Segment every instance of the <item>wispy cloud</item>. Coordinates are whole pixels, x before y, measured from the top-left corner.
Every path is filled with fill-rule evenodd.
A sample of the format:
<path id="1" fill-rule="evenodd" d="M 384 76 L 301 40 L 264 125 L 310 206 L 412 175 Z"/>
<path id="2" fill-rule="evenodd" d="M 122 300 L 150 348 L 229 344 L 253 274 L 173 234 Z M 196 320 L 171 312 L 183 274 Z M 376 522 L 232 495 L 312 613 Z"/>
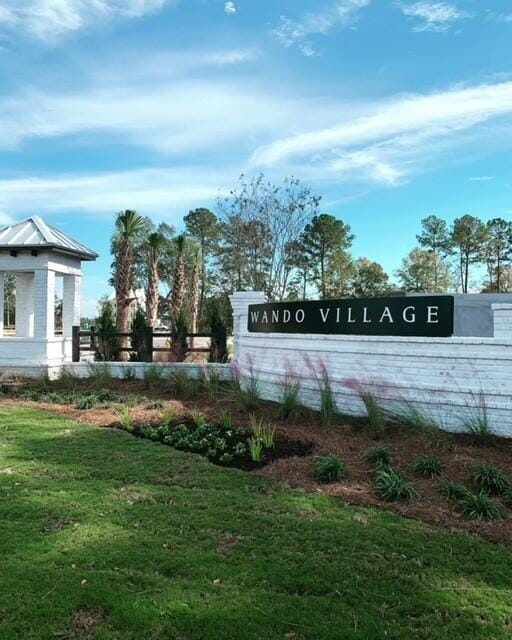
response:
<path id="1" fill-rule="evenodd" d="M 236 4 L 232 1 L 228 1 L 224 3 L 224 10 L 228 15 L 232 15 L 236 14 L 238 10 Z"/>
<path id="2" fill-rule="evenodd" d="M 488 182 L 494 180 L 494 176 L 475 176 L 469 178 L 469 181 L 474 182 Z"/>
<path id="3" fill-rule="evenodd" d="M 301 20 L 293 20 L 283 15 L 279 25 L 270 32 L 283 44 L 287 47 L 297 45 L 304 55 L 309 56 L 316 55 L 316 50 L 311 39 L 314 36 L 327 34 L 336 28 L 344 28 L 352 25 L 358 20 L 359 12 L 370 4 L 371 0 L 337 0 L 319 12 L 306 14 Z"/>
<path id="4" fill-rule="evenodd" d="M 10 221 L 10 212 L 16 212 L 18 216 L 34 212 L 34 202 L 40 212 L 47 215 L 64 211 L 78 210 L 97 215 L 109 215 L 128 206 L 166 219 L 178 223 L 183 210 L 214 199 L 223 189 L 227 189 L 236 179 L 238 169 L 228 170 L 212 170 L 211 167 L 203 169 L 194 166 L 112 172 L 78 175 L 55 175 L 51 177 L 41 177 L 35 176 L 0 180 L 0 212 L 0 221 Z"/>
<path id="5" fill-rule="evenodd" d="M 350 118 L 327 128 L 313 130 L 283 138 L 256 150 L 252 157 L 252 167 L 266 167 L 302 165 L 312 167 L 320 174 L 338 175 L 360 173 L 375 181 L 390 184 L 400 183 L 409 172 L 433 146 L 435 140 L 441 144 L 455 144 L 459 136 L 480 124 L 501 116 L 512 116 L 512 81 L 450 90 L 429 95 L 413 95 L 397 97 L 374 107 L 373 112 L 363 117 Z"/>
<path id="6" fill-rule="evenodd" d="M 398 3 L 398 5 L 406 16 L 418 19 L 419 23 L 414 26 L 413 30 L 417 32 L 431 31 L 435 31 L 439 32 L 448 30 L 454 23 L 464 18 L 469 17 L 469 14 L 458 9 L 456 5 L 443 2 L 421 1 L 411 4 Z"/>
<path id="7" fill-rule="evenodd" d="M 160 11 L 169 0 L 4 0 L 0 9 L 0 29 L 23 32 L 42 41 L 54 41 L 67 33 L 77 31 L 90 26 L 97 22 L 103 22 L 119 18 L 129 19 L 138 18 L 150 13 Z"/>

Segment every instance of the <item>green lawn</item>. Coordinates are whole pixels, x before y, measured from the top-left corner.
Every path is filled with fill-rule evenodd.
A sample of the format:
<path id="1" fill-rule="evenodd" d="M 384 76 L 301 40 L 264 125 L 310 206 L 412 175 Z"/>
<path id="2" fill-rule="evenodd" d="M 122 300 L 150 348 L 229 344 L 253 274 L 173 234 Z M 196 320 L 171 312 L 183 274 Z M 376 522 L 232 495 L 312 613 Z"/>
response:
<path id="1" fill-rule="evenodd" d="M 284 489 L 243 472 L 218 468 L 199 458 L 117 431 L 78 425 L 65 418 L 33 410 L 0 407 L 0 639 L 9 640 L 84 638 L 149 640 L 307 638 L 312 640 L 377 639 L 503 639 L 512 637 L 512 552 L 470 536 L 448 533 L 378 510 L 345 507 L 341 501 Z"/>

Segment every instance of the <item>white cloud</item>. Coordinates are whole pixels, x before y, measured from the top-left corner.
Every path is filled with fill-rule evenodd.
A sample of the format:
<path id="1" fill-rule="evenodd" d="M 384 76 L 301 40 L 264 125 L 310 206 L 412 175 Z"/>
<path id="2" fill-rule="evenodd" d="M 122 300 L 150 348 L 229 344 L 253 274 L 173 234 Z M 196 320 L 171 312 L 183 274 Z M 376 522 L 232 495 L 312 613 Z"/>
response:
<path id="1" fill-rule="evenodd" d="M 420 23 L 415 26 L 413 30 L 417 32 L 430 31 L 445 31 L 451 27 L 454 23 L 464 18 L 470 17 L 467 13 L 460 11 L 455 5 L 444 2 L 422 1 L 411 4 L 402 4 L 398 5 L 406 16 L 420 19 Z"/>
<path id="2" fill-rule="evenodd" d="M 475 176 L 469 178 L 469 181 L 476 182 L 488 182 L 494 180 L 494 176 Z"/>
<path id="3" fill-rule="evenodd" d="M 251 166 L 255 168 L 294 166 L 309 167 L 319 175 L 329 176 L 357 174 L 375 182 L 390 184 L 398 184 L 430 154 L 442 147 L 457 144 L 462 137 L 480 124 L 499 117 L 512 115 L 512 81 L 450 90 L 429 95 L 415 95 L 401 96 L 382 103 L 363 116 L 348 118 L 330 127 L 308 131 L 280 139 L 268 145 L 260 147 L 253 153 Z"/>
<path id="4" fill-rule="evenodd" d="M 0 27 L 27 33 L 31 36 L 44 41 L 53 41 L 65 34 L 85 28 L 97 22 L 102 22 L 119 18 L 131 19 L 138 18 L 161 9 L 169 0 L 4 0 L 3 5 L 0 9 Z"/>
<path id="5" fill-rule="evenodd" d="M 236 14 L 238 10 L 236 4 L 232 1 L 228 1 L 224 3 L 224 10 L 228 15 L 232 15 Z"/>
<path id="6" fill-rule="evenodd" d="M 297 45 L 304 54 L 308 56 L 315 55 L 315 50 L 310 38 L 319 35 L 326 35 L 337 27 L 344 28 L 354 24 L 358 20 L 359 12 L 370 4 L 371 0 L 337 0 L 321 11 L 316 13 L 307 13 L 299 22 L 282 15 L 280 25 L 270 32 L 286 47 Z"/>
<path id="7" fill-rule="evenodd" d="M 159 169 L 149 169 L 80 175 L 57 175 L 50 177 L 25 177 L 0 180 L 0 210 L 17 213 L 17 217 L 34 212 L 34 207 L 45 216 L 64 211 L 77 210 L 99 215 L 111 215 L 115 212 L 129 207 L 169 220 L 176 223 L 180 221 L 184 210 L 215 199 L 220 190 L 228 188 L 236 180 L 238 169 L 228 170 L 193 167 L 174 167 Z M 10 220 L 10 214 L 4 214 L 6 220 Z"/>

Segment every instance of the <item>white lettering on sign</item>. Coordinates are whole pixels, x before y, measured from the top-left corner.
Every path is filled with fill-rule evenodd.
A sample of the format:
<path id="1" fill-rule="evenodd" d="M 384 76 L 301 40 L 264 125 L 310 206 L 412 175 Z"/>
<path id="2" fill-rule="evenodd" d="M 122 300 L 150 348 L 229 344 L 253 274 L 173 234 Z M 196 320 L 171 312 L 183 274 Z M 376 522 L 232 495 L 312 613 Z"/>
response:
<path id="1" fill-rule="evenodd" d="M 321 313 L 323 323 L 325 323 L 328 317 L 330 310 L 331 309 L 320 309 L 320 315 Z"/>
<path id="2" fill-rule="evenodd" d="M 428 306 L 427 309 L 427 323 L 431 324 L 432 323 L 438 323 L 439 321 L 438 314 L 439 310 L 439 306 Z"/>
<path id="3" fill-rule="evenodd" d="M 366 307 L 364 307 L 363 312 L 363 323 L 370 323 L 373 321 L 367 317 L 368 312 L 368 308 Z"/>
<path id="4" fill-rule="evenodd" d="M 355 323 L 356 321 L 356 320 L 352 318 L 352 307 L 349 307 L 348 310 L 348 317 L 347 322 L 350 323 Z"/>
<path id="5" fill-rule="evenodd" d="M 415 307 L 411 306 L 407 307 L 403 310 L 403 320 L 407 323 L 414 323 L 416 320 Z"/>
<path id="6" fill-rule="evenodd" d="M 297 323 L 301 323 L 303 322 L 305 318 L 305 314 L 304 310 L 300 309 L 298 310 L 297 310 L 295 315 L 295 319 Z"/>
<path id="7" fill-rule="evenodd" d="M 268 318 L 267 311 L 265 310 L 262 315 L 262 322 L 267 323 L 268 323 Z"/>
<path id="8" fill-rule="evenodd" d="M 394 323 L 390 309 L 386 306 L 381 317 L 379 322 L 381 323 L 383 322 L 386 317 L 390 323 Z"/>
<path id="9" fill-rule="evenodd" d="M 285 309 L 283 313 L 283 321 L 284 323 L 288 323 L 289 322 L 291 318 L 291 314 L 289 310 L 287 309 Z"/>
<path id="10" fill-rule="evenodd" d="M 259 312 L 257 311 L 251 311 L 251 320 L 253 323 L 257 323 L 259 318 Z"/>

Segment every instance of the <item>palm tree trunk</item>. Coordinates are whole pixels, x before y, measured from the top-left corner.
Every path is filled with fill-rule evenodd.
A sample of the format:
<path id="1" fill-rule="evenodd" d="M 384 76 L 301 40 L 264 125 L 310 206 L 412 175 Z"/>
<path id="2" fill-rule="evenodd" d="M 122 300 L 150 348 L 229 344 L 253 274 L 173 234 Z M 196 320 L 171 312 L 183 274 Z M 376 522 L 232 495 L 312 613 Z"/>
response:
<path id="1" fill-rule="evenodd" d="M 158 285 L 159 281 L 158 266 L 154 259 L 149 266 L 149 275 L 146 308 L 147 322 L 150 327 L 154 328 L 156 324 L 158 315 L 159 295 L 159 287 Z"/>

